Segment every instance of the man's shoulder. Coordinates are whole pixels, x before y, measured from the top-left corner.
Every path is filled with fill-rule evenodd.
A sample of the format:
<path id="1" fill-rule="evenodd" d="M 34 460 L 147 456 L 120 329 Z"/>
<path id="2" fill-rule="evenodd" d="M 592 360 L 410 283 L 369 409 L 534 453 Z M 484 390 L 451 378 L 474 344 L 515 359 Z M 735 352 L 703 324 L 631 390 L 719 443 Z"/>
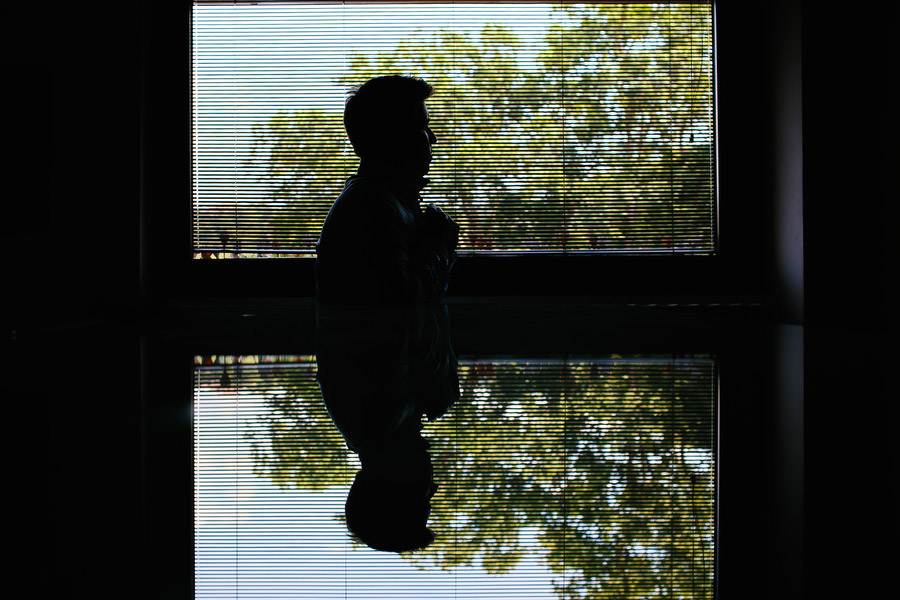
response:
<path id="1" fill-rule="evenodd" d="M 370 224 L 375 224 L 379 222 L 399 220 L 406 221 L 410 218 L 403 206 L 388 188 L 376 179 L 358 176 L 349 179 L 342 192 L 335 202 L 333 212 L 339 212 L 347 219 L 354 221 L 362 220 Z"/>
<path id="2" fill-rule="evenodd" d="M 341 194 L 338 198 L 338 201 L 345 201 L 349 203 L 364 202 L 371 204 L 387 204 L 396 202 L 396 200 L 388 189 L 377 180 L 369 177 L 361 176 L 355 176 L 348 179 Z"/>
<path id="3" fill-rule="evenodd" d="M 402 206 L 388 189 L 375 180 L 358 176 L 349 179 L 343 190 L 334 203 L 323 225 L 321 237 L 317 246 L 320 254 L 336 244 L 347 248 L 356 244 L 371 244 L 371 237 L 386 232 L 395 232 L 389 235 L 407 235 L 404 233 L 412 224 L 414 219 L 407 215 Z"/>

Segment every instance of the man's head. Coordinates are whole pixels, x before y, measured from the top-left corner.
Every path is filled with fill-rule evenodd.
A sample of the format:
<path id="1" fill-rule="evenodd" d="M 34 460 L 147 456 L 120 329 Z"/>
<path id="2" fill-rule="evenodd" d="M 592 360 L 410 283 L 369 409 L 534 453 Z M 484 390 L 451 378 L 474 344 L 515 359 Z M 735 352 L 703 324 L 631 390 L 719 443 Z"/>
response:
<path id="1" fill-rule="evenodd" d="M 435 538 L 434 533 L 426 526 L 431 510 L 430 500 L 438 487 L 431 480 L 430 462 L 423 472 L 410 475 L 368 473 L 365 469 L 357 473 L 349 491 L 345 506 L 345 516 L 348 529 L 352 536 L 373 549 L 400 553 L 418 550 L 428 546 Z"/>
<path id="2" fill-rule="evenodd" d="M 377 162 L 413 175 L 424 175 L 428 170 L 431 160 L 431 145 L 437 141 L 429 126 L 429 116 L 424 102 L 433 92 L 432 86 L 423 80 L 412 77 L 394 75 L 375 78 L 352 90 L 346 102 L 344 114 L 344 126 L 355 152 L 360 158 Z"/>

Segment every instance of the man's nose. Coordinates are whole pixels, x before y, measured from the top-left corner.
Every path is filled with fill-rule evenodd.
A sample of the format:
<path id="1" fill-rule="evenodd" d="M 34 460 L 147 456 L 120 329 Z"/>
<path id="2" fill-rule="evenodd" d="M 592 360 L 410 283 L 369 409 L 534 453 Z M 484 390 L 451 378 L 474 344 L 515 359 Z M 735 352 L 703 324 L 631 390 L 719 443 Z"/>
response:
<path id="1" fill-rule="evenodd" d="M 437 140 L 436 136 L 433 131 L 429 128 L 428 130 L 428 134 L 429 140 L 431 144 L 436 144 Z"/>

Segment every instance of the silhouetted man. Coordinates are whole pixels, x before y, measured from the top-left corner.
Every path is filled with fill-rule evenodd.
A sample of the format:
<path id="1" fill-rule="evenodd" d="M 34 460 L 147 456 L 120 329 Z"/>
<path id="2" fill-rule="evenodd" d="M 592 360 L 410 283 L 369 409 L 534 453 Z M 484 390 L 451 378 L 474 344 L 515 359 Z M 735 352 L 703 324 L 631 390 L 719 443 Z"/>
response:
<path id="1" fill-rule="evenodd" d="M 458 226 L 444 213 L 432 204 L 421 210 L 419 193 L 428 182 L 426 178 L 432 158 L 431 147 L 437 140 L 430 127 L 425 101 L 434 91 L 424 80 L 403 76 L 386 76 L 370 80 L 351 92 L 345 106 L 344 123 L 347 134 L 360 162 L 357 174 L 349 178 L 326 218 L 317 247 L 316 276 L 319 301 L 324 305 L 439 303 L 446 290 L 458 237 Z"/>

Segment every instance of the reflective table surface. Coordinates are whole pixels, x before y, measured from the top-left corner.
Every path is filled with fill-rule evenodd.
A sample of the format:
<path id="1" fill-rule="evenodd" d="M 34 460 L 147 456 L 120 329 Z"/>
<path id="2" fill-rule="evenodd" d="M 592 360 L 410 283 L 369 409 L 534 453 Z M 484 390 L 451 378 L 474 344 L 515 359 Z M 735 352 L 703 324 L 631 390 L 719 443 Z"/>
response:
<path id="1" fill-rule="evenodd" d="M 44 559 L 37 572 L 51 594 L 134 586 L 140 596 L 165 598 L 713 598 L 750 585 L 763 590 L 800 545 L 802 508 L 802 387 L 795 384 L 802 367 L 802 328 L 773 324 L 759 308 L 742 306 L 623 306 L 469 303 L 415 310 L 326 312 L 309 303 L 170 306 L 147 320 L 98 322 L 20 332 L 15 343 L 35 399 L 22 422 L 42 423 L 41 471 L 29 470 L 41 535 L 28 535 Z M 755 585 L 747 577 L 770 573 Z"/>

